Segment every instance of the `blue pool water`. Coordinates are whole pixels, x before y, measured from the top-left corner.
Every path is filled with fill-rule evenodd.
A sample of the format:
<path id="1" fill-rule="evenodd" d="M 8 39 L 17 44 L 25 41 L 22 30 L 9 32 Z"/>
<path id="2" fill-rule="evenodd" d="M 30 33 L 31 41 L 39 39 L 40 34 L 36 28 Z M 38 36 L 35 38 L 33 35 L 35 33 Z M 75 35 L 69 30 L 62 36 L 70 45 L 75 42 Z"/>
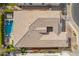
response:
<path id="1" fill-rule="evenodd" d="M 13 20 L 5 20 L 5 26 L 4 24 L 5 28 L 5 36 L 10 36 L 11 33 L 13 29 Z"/>

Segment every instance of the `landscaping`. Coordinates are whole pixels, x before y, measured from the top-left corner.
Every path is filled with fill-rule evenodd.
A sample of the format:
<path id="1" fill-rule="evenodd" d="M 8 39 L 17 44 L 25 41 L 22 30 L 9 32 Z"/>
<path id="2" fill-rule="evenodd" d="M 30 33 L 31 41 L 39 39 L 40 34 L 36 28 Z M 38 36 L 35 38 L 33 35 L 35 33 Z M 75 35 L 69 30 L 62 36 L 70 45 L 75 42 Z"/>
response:
<path id="1" fill-rule="evenodd" d="M 13 41 L 12 40 L 12 44 L 10 44 L 7 48 L 3 48 L 2 46 L 3 42 L 4 38 L 3 40 L 4 33 L 3 32 L 4 30 L 3 25 L 4 23 L 3 14 L 2 13 L 9 13 L 13 13 L 13 10 L 8 8 L 5 8 L 1 11 L 3 12 L 1 13 L 0 11 L 0 48 L 1 52 L 0 50 L 0 55 L 4 55 L 5 53 L 12 52 L 16 51 L 16 50 L 13 45 Z M 17 4 L 11 3 L 13 4 L 0 4 L 1 8 L 3 6 L 7 6 L 5 5 L 10 6 L 12 7 L 16 5 Z"/>
<path id="2" fill-rule="evenodd" d="M 0 56 L 6 54 L 4 53 L 8 53 L 16 51 L 16 49 L 12 46 L 14 45 L 10 45 L 6 48 L 3 48 L 1 52 L 0 51 Z"/>
<path id="3" fill-rule="evenodd" d="M 16 50 L 13 45 L 9 45 L 5 50 L 5 52 L 12 52 Z"/>
<path id="4" fill-rule="evenodd" d="M 6 12 L 10 12 L 10 13 L 14 11 L 11 9 L 6 9 L 5 8 L 4 13 Z"/>
<path id="5" fill-rule="evenodd" d="M 13 10 L 11 8 L 15 6 L 17 5 L 14 3 L 9 4 L 11 3 L 7 4 L 7 6 L 11 6 L 11 7 L 9 10 L 8 8 L 4 9 L 4 12 L 13 12 Z"/>
<path id="6" fill-rule="evenodd" d="M 10 3 L 7 5 L 12 6 L 16 6 L 16 4 L 14 3 Z"/>
<path id="7" fill-rule="evenodd" d="M 0 47 L 2 47 L 2 15 L 0 13 Z"/>

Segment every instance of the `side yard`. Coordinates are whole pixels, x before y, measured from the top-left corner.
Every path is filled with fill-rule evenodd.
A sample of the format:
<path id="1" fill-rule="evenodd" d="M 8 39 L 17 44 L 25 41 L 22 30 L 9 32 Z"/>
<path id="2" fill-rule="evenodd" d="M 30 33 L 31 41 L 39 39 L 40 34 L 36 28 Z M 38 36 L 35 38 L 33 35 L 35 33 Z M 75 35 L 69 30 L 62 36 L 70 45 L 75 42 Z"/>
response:
<path id="1" fill-rule="evenodd" d="M 2 15 L 0 13 L 0 47 L 2 47 L 2 23 L 3 23 L 2 19 Z"/>

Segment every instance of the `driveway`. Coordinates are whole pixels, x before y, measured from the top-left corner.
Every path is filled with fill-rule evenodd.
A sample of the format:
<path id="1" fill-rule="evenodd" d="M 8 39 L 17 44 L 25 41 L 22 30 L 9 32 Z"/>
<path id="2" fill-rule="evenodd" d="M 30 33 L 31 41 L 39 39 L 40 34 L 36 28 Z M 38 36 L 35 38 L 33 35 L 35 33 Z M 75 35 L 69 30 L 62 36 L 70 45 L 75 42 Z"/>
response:
<path id="1" fill-rule="evenodd" d="M 79 27 L 79 3 L 73 3 L 72 6 L 72 15 L 73 19 Z"/>

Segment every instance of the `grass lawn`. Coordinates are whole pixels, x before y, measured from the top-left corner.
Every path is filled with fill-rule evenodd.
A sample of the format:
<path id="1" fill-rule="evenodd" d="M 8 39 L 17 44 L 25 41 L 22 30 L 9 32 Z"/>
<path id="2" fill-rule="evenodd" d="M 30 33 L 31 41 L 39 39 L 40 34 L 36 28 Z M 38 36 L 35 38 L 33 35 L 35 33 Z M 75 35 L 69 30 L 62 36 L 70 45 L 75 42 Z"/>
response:
<path id="1" fill-rule="evenodd" d="M 2 47 L 2 30 L 1 32 L 2 26 L 1 27 L 2 24 L 2 16 L 0 14 L 0 47 Z"/>

